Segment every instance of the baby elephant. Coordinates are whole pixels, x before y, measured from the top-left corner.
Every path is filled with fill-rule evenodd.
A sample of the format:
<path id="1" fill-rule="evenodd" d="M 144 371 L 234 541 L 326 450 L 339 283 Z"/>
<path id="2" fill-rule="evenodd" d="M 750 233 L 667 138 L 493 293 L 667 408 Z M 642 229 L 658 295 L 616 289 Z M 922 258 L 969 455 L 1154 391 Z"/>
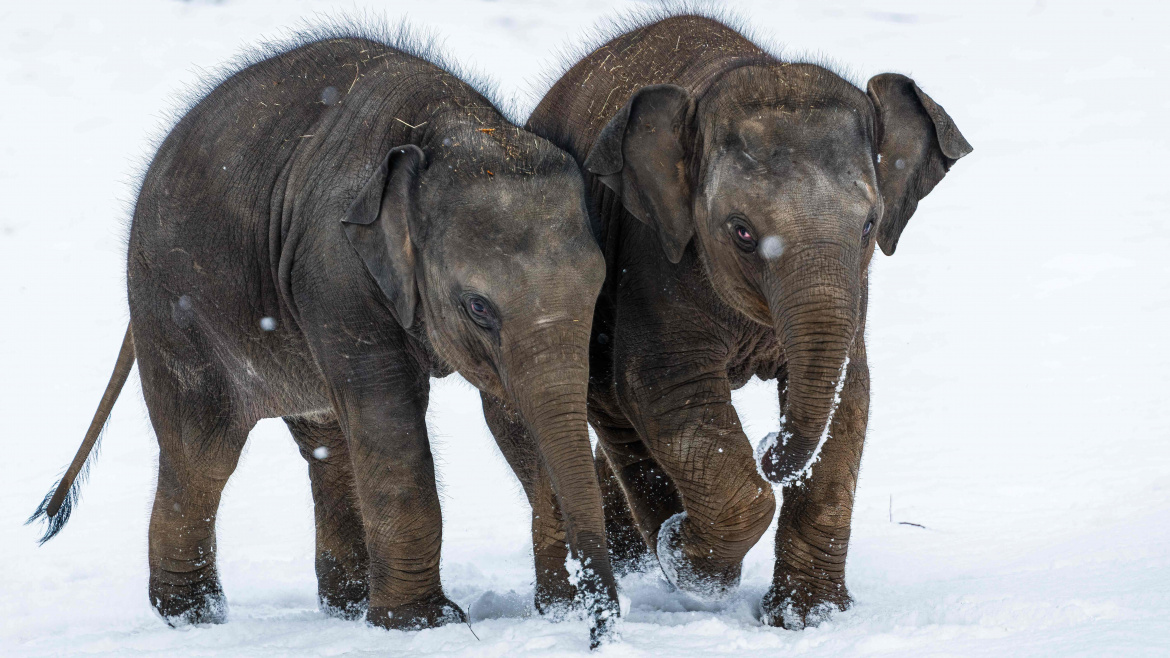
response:
<path id="1" fill-rule="evenodd" d="M 586 422 L 589 328 L 604 274 L 604 261 L 590 232 L 581 173 L 575 161 L 549 142 L 514 126 L 476 89 L 410 47 L 404 35 L 384 40 L 347 32 L 309 39 L 232 74 L 190 109 L 165 139 L 146 175 L 134 212 L 128 255 L 130 326 L 113 378 L 74 464 L 34 516 L 49 519 L 48 540 L 65 523 L 76 494 L 74 482 L 135 358 L 160 449 L 158 483 L 149 532 L 149 600 L 169 624 L 224 622 L 226 606 L 216 567 L 215 522 L 220 496 L 258 419 L 282 416 L 308 462 L 316 511 L 318 596 L 323 611 L 401 630 L 431 627 L 466 619 L 440 586 L 441 517 L 425 417 L 431 377 L 458 372 L 486 395 L 501 401 L 530 432 L 565 522 L 567 542 L 583 567 L 579 595 L 590 607 L 594 645 L 606 634 L 619 613 Z"/>
<path id="2" fill-rule="evenodd" d="M 765 623 L 799 629 L 850 603 L 844 577 L 854 493 L 868 418 L 869 382 L 865 337 L 869 264 L 877 247 L 890 256 L 919 202 L 971 148 L 948 113 L 913 81 L 897 74 L 872 77 L 864 90 L 816 64 L 782 62 L 726 25 L 700 16 L 678 15 L 619 34 L 580 60 L 555 83 L 528 121 L 528 128 L 570 151 L 587 169 L 608 269 L 594 321 L 589 416 L 599 438 L 599 463 L 614 554 L 629 562 L 650 551 L 674 585 L 699 595 L 722 596 L 738 584 L 743 556 L 764 534 L 776 511 L 772 482 L 783 487 L 772 587 L 761 604 Z M 740 424 L 730 393 L 754 376 L 777 380 L 781 430 L 755 454 Z"/>

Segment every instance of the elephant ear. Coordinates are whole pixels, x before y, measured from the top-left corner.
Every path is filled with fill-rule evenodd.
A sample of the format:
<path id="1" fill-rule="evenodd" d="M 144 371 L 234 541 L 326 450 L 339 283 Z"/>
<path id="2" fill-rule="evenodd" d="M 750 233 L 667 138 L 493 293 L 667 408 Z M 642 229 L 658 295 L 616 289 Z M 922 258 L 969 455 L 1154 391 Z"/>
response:
<path id="1" fill-rule="evenodd" d="M 411 240 L 411 227 L 413 216 L 413 192 L 420 168 L 425 159 L 423 152 L 415 145 L 404 145 L 392 149 L 351 205 L 342 221 L 342 226 L 349 241 L 389 302 L 400 324 L 408 329 L 414 320 L 417 293 L 415 277 L 415 253 Z"/>
<path id="2" fill-rule="evenodd" d="M 687 91 L 675 85 L 655 85 L 641 88 L 632 95 L 624 107 L 612 118 L 599 135 L 584 164 L 585 168 L 621 197 L 625 209 L 657 232 L 661 246 L 672 264 L 679 261 L 694 232 L 692 212 L 692 189 L 688 174 L 688 145 L 695 103 Z"/>
<path id="3" fill-rule="evenodd" d="M 883 197 L 884 211 L 878 234 L 879 245 L 886 256 L 894 253 L 901 234 L 921 199 L 929 193 L 957 160 L 971 152 L 972 148 L 945 110 L 919 88 L 912 79 L 898 74 L 886 73 L 871 78 L 866 89 L 876 111 L 879 161 L 877 165 L 878 183 Z"/>

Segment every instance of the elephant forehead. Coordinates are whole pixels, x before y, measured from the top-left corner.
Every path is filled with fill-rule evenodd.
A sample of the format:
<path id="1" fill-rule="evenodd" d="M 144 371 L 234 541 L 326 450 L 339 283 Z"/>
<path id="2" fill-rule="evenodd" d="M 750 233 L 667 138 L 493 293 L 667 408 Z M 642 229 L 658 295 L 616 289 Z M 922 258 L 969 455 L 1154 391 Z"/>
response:
<path id="1" fill-rule="evenodd" d="M 743 149 L 723 149 L 709 156 L 702 186 L 709 194 L 724 190 L 732 190 L 749 195 L 756 194 L 769 196 L 782 192 L 786 194 L 843 192 L 847 194 L 860 194 L 869 197 L 876 188 L 876 173 L 871 160 L 865 152 L 849 158 L 824 158 L 793 147 L 780 147 L 769 160 L 763 160 Z"/>
<path id="2" fill-rule="evenodd" d="M 580 182 L 563 175 L 493 175 L 473 179 L 461 179 L 441 181 L 424 187 L 422 206 L 441 235 L 498 242 L 517 242 L 517 248 L 523 250 L 525 242 L 541 234 L 571 236 L 589 229 L 584 209 L 583 187 Z"/>
<path id="3" fill-rule="evenodd" d="M 584 201 L 584 186 L 575 170 L 571 173 L 519 175 L 495 173 L 470 180 L 458 176 L 433 184 L 422 200 L 427 228 L 421 242 L 429 279 L 440 289 L 473 289 L 491 297 L 504 312 L 522 306 L 559 305 L 554 300 L 562 293 L 580 298 L 604 278 L 604 263 L 590 231 Z"/>
<path id="4" fill-rule="evenodd" d="M 563 245 L 544 250 L 532 249 L 520 250 L 489 242 L 481 242 L 441 260 L 438 267 L 464 282 L 477 284 L 482 287 L 499 286 L 512 290 L 541 289 L 561 284 L 569 287 L 604 276 L 604 267 L 599 254 L 594 259 L 594 254 L 585 250 L 567 248 Z"/>
<path id="5" fill-rule="evenodd" d="M 817 161 L 827 169 L 856 168 L 860 163 L 870 159 L 871 144 L 866 135 L 864 119 L 855 109 L 839 106 L 809 107 L 787 107 L 782 105 L 729 116 L 714 127 L 716 134 L 713 142 L 719 150 L 740 152 L 757 166 L 780 170 L 790 167 L 794 162 Z"/>
<path id="6" fill-rule="evenodd" d="M 735 194 L 749 197 L 805 199 L 812 196 L 830 196 L 861 203 L 872 203 L 876 198 L 876 176 L 870 147 L 859 118 L 848 107 L 824 111 L 811 119 L 796 112 L 762 110 L 728 119 L 716 136 L 707 157 L 705 188 L 711 201 L 733 190 Z"/>
<path id="7" fill-rule="evenodd" d="M 851 217 L 866 215 L 878 198 L 872 173 L 864 176 L 856 169 L 829 168 L 816 161 L 802 161 L 796 158 L 783 168 L 760 167 L 740 153 L 727 152 L 713 161 L 709 167 L 704 189 L 708 214 L 714 222 L 722 222 L 728 214 L 738 213 L 759 222 L 769 218 L 776 223 L 807 216 L 828 217 Z"/>
<path id="8" fill-rule="evenodd" d="M 604 275 L 604 262 L 585 222 L 583 208 L 576 208 L 576 218 L 565 208 L 529 213 L 501 211 L 497 208 L 468 206 L 462 209 L 463 220 L 450 218 L 448 230 L 432 233 L 424 248 L 432 280 L 445 282 L 440 287 L 470 288 L 488 295 L 499 304 L 506 306 L 517 304 L 558 306 L 556 300 L 560 294 L 578 298 L 594 287 L 599 287 Z"/>

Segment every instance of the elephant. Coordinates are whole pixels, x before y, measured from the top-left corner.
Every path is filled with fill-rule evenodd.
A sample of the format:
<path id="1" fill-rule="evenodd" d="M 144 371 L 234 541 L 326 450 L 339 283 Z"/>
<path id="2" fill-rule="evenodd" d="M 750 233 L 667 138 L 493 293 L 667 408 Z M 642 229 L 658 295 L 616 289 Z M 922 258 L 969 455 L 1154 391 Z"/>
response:
<path id="1" fill-rule="evenodd" d="M 159 447 L 158 484 L 149 529 L 149 599 L 170 625 L 225 622 L 227 609 L 216 567 L 215 521 L 218 503 L 252 427 L 260 418 L 283 417 L 309 467 L 315 510 L 319 603 L 324 612 L 394 629 L 416 629 L 466 621 L 465 613 L 445 595 L 440 580 L 441 515 L 425 420 L 431 379 L 456 372 L 493 399 L 504 401 L 534 438 L 534 453 L 561 511 L 572 556 L 581 563 L 579 595 L 589 607 L 592 644 L 608 638 L 619 612 L 587 422 L 588 346 L 593 305 L 604 279 L 604 259 L 591 234 L 582 171 L 565 151 L 509 122 L 487 97 L 408 34 L 335 28 L 264 53 L 208 91 L 174 126 L 152 160 L 135 204 L 128 246 L 129 327 L 114 376 L 72 468 L 33 516 L 50 521 L 45 540 L 61 529 L 76 497 L 76 479 L 135 359 Z"/>
<path id="2" fill-rule="evenodd" d="M 775 484 L 782 492 L 772 583 L 760 606 L 763 623 L 797 630 L 851 605 L 844 574 L 853 502 L 869 411 L 869 379 L 865 339 L 869 265 L 876 245 L 891 256 L 916 206 L 971 147 L 948 114 L 910 78 L 889 72 L 870 79 L 864 91 L 822 65 L 780 60 L 719 19 L 682 13 L 641 22 L 585 55 L 556 80 L 532 113 L 525 127 L 569 152 L 584 168 L 595 213 L 593 231 L 605 254 L 607 273 L 592 321 L 588 420 L 598 436 L 597 461 L 612 555 L 618 572 L 655 557 L 669 583 L 695 596 L 718 600 L 738 586 L 744 557 L 776 516 Z M 537 576 L 547 591 L 567 590 L 563 572 L 541 566 L 540 552 L 561 532 L 554 499 L 523 449 L 525 428 L 485 398 L 488 420 L 532 499 Z M 780 429 L 754 451 L 731 402 L 731 393 L 754 377 L 777 381 Z"/>

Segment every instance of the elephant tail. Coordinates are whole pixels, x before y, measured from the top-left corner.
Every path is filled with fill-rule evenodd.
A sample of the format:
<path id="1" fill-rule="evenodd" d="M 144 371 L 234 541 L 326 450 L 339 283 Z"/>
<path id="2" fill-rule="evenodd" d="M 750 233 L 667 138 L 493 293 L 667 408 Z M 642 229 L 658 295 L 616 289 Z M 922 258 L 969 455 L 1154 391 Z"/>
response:
<path id="1" fill-rule="evenodd" d="M 44 543 L 59 533 L 70 517 L 73 507 L 78 501 L 80 487 L 87 475 L 92 460 L 97 454 L 96 448 L 105 425 L 134 363 L 135 359 L 132 331 L 128 326 L 112 375 L 88 430 L 72 462 L 64 474 L 26 522 L 26 526 L 42 518 L 48 523 L 44 534 L 38 542 Z"/>

